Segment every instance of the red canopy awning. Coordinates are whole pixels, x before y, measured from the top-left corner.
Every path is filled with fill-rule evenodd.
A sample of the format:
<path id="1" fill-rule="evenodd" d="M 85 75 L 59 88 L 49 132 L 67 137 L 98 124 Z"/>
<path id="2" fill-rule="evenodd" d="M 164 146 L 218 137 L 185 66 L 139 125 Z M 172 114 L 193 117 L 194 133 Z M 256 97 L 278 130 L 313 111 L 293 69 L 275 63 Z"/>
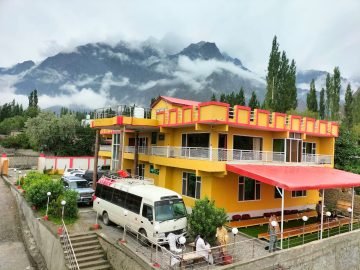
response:
<path id="1" fill-rule="evenodd" d="M 270 185 L 280 187 L 286 190 L 311 190 L 318 189 L 341 188 L 353 187 L 360 186 L 360 175 L 326 167 L 298 166 L 284 166 L 262 165 L 251 165 L 231 164 L 227 164 L 226 169 L 231 172 L 257 180 Z"/>

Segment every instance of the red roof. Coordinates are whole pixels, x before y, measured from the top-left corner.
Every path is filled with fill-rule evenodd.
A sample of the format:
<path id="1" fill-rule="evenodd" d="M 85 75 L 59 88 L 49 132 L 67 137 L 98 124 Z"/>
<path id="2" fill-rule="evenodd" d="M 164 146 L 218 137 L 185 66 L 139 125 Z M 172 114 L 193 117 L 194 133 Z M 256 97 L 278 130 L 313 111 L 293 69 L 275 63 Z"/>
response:
<path id="1" fill-rule="evenodd" d="M 164 96 L 160 96 L 152 105 L 152 107 L 156 105 L 160 100 L 161 99 L 162 99 L 170 103 L 185 106 L 196 106 L 202 102 L 195 101 L 189 100 L 188 100 L 177 98 Z"/>
<path id="2" fill-rule="evenodd" d="M 226 169 L 231 172 L 254 179 L 273 186 L 277 186 L 287 190 L 312 190 L 319 189 L 340 188 L 344 188 L 360 186 L 360 175 L 326 167 L 298 166 L 284 166 L 262 165 L 251 165 L 231 164 L 227 164 Z"/>

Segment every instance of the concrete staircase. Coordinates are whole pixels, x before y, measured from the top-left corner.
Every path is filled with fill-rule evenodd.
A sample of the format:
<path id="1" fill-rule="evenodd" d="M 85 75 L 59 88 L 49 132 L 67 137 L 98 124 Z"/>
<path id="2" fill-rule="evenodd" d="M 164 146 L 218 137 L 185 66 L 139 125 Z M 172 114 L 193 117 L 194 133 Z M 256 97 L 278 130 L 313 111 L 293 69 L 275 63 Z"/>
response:
<path id="1" fill-rule="evenodd" d="M 75 254 L 80 270 L 111 270 L 112 268 L 110 264 L 106 258 L 106 256 L 99 242 L 98 237 L 96 233 L 86 233 L 82 234 L 75 234 L 69 235 Z M 64 251 L 65 259 L 67 259 L 67 253 L 68 252 Z"/>

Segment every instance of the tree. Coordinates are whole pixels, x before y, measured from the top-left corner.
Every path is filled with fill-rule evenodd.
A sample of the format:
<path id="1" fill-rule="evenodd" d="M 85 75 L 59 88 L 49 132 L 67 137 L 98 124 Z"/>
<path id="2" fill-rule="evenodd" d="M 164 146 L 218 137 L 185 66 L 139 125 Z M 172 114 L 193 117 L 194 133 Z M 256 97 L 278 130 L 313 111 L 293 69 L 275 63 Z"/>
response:
<path id="1" fill-rule="evenodd" d="M 353 111 L 352 116 L 353 124 L 357 124 L 360 123 L 360 88 L 358 88 L 358 90 L 353 94 L 352 99 L 353 97 L 352 103 L 352 107 Z"/>
<path id="2" fill-rule="evenodd" d="M 325 108 L 326 114 L 325 112 L 326 118 L 331 119 L 331 115 L 332 99 L 332 81 L 331 77 L 329 73 L 327 73 L 326 80 L 326 110 Z"/>
<path id="3" fill-rule="evenodd" d="M 333 80 L 332 89 L 332 110 L 331 108 L 332 116 L 331 120 L 339 120 L 339 116 L 340 100 L 341 80 L 341 76 L 340 71 L 338 67 L 335 67 L 334 70 Z"/>
<path id="4" fill-rule="evenodd" d="M 350 83 L 349 83 L 346 90 L 345 97 L 344 114 L 345 114 L 344 121 L 345 126 L 349 128 L 352 127 L 353 119 L 352 105 L 353 101 L 352 92 Z"/>
<path id="5" fill-rule="evenodd" d="M 324 88 L 322 88 L 320 94 L 319 111 L 319 116 L 321 120 L 325 119 L 325 92 Z"/>
<path id="6" fill-rule="evenodd" d="M 245 98 L 244 91 L 243 87 L 241 87 L 237 96 L 237 100 L 236 105 L 246 106 L 245 105 Z"/>
<path id="7" fill-rule="evenodd" d="M 223 92 L 220 96 L 220 100 L 219 98 L 220 102 L 226 102 L 226 96 Z"/>
<path id="8" fill-rule="evenodd" d="M 206 239 L 210 244 L 214 244 L 215 240 L 216 228 L 225 224 L 227 219 L 227 216 L 224 209 L 216 207 L 214 201 L 210 201 L 206 196 L 204 199 L 200 199 L 195 201 L 195 205 L 191 213 L 188 217 L 188 222 L 190 237 L 195 239 L 197 235 L 202 235 L 204 239 Z"/>
<path id="9" fill-rule="evenodd" d="M 315 84 L 314 80 L 313 78 L 310 84 L 310 91 L 307 95 L 307 109 L 311 111 L 316 112 L 318 111 L 318 107 L 317 100 Z"/>
<path id="10" fill-rule="evenodd" d="M 211 101 L 217 101 L 217 100 L 214 92 L 211 97 Z"/>
<path id="11" fill-rule="evenodd" d="M 268 70 L 266 79 L 267 85 L 267 90 L 264 102 L 264 105 L 266 109 L 279 112 L 285 112 L 291 109 L 296 109 L 297 105 L 296 75 L 296 65 L 294 60 L 292 60 L 290 65 L 285 50 L 280 53 L 278 45 L 276 35 L 273 40 L 268 66 Z"/>
<path id="12" fill-rule="evenodd" d="M 252 109 L 250 110 L 254 110 L 255 108 L 259 108 L 260 106 L 260 104 L 258 100 L 257 101 L 257 97 L 255 91 L 253 91 L 250 99 L 249 102 L 248 106 Z"/>

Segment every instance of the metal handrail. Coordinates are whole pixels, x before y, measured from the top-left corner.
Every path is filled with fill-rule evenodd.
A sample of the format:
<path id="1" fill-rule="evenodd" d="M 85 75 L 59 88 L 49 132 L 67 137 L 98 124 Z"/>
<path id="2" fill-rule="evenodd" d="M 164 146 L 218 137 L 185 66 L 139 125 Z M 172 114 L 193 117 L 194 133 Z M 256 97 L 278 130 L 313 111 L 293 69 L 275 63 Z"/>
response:
<path id="1" fill-rule="evenodd" d="M 68 233 L 66 226 L 63 220 L 62 221 L 62 234 L 61 234 L 65 251 L 66 251 L 67 260 L 69 264 L 69 266 L 68 266 L 70 270 L 80 270 L 75 253 L 72 245 L 71 240 Z"/>

